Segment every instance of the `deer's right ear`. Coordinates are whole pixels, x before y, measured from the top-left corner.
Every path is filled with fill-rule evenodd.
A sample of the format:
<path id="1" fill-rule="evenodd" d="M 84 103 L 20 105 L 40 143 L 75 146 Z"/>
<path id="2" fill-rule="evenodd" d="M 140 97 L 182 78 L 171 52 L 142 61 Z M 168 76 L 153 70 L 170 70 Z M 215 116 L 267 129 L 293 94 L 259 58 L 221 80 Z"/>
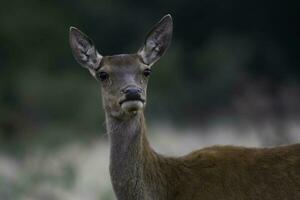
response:
<path id="1" fill-rule="evenodd" d="M 69 36 L 70 45 L 72 50 L 72 52 L 77 62 L 82 66 L 88 69 L 93 74 L 98 67 L 100 63 L 103 56 L 100 55 L 97 51 L 94 45 L 92 40 L 86 35 L 78 29 L 74 27 L 70 27 Z"/>

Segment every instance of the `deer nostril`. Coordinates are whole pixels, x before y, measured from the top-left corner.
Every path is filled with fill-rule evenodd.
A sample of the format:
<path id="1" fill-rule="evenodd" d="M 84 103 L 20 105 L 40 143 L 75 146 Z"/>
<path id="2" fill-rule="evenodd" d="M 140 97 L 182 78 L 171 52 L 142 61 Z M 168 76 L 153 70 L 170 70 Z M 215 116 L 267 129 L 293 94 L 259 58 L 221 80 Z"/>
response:
<path id="1" fill-rule="evenodd" d="M 126 94 L 126 90 L 125 89 L 121 89 L 120 93 L 121 91 L 121 94 Z"/>

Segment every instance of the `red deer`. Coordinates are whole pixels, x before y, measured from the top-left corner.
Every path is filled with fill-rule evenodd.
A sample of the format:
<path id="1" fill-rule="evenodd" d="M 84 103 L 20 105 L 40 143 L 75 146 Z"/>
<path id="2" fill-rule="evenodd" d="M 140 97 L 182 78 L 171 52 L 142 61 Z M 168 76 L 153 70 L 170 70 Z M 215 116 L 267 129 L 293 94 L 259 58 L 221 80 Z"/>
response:
<path id="1" fill-rule="evenodd" d="M 146 105 L 146 99 L 147 85 L 153 64 L 164 54 L 170 44 L 173 28 L 173 23 L 170 15 L 166 15 L 156 24 L 148 34 L 142 47 L 134 54 L 125 54 L 109 56 L 103 56 L 96 49 L 91 39 L 75 27 L 70 27 L 70 43 L 74 57 L 81 66 L 89 70 L 93 77 L 99 81 L 101 89 L 106 119 L 106 126 L 111 143 L 110 160 L 110 172 L 113 188 L 117 199 L 122 200 L 300 200 L 300 144 L 267 148 L 249 148 L 229 146 L 214 146 L 198 150 L 181 157 L 166 157 L 157 153 L 150 147 L 146 134 L 146 125 L 143 111 Z"/>

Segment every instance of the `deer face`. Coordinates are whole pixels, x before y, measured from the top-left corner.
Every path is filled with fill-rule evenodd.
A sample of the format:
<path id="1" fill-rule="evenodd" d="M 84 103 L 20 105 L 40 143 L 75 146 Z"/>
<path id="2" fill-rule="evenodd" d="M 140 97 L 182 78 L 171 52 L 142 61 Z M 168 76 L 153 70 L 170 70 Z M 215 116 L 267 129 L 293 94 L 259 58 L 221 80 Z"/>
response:
<path id="1" fill-rule="evenodd" d="M 134 115 L 138 112 L 143 110 L 146 104 L 146 93 L 148 80 L 151 72 L 151 67 L 164 53 L 168 47 L 172 36 L 172 19 L 170 15 L 167 15 L 161 19 L 148 34 L 142 47 L 136 54 L 125 54 L 110 56 L 102 56 L 96 49 L 91 39 L 86 35 L 76 28 L 72 27 L 70 29 L 70 43 L 73 54 L 78 63 L 85 68 L 87 68 L 94 78 L 100 82 L 104 107 L 107 113 L 114 117 L 122 118 Z"/>
<path id="2" fill-rule="evenodd" d="M 142 63 L 137 55 L 123 54 L 124 55 L 119 55 L 103 57 L 103 61 L 101 62 L 101 66 L 95 74 L 96 79 L 98 79 L 101 83 L 102 95 L 103 99 L 104 107 L 110 114 L 116 117 L 119 117 L 125 114 L 134 114 L 138 111 L 143 109 L 146 104 L 146 92 L 147 84 L 150 73 L 150 67 Z"/>

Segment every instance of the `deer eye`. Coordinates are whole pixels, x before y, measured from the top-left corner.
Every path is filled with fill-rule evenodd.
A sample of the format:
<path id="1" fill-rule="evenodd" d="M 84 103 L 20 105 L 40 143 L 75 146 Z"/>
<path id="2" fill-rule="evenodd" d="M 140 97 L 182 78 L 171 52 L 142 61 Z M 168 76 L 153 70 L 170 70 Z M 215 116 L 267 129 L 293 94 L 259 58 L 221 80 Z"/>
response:
<path id="1" fill-rule="evenodd" d="M 146 77 L 150 76 L 151 72 L 151 69 L 148 68 L 143 71 L 143 75 Z"/>
<path id="2" fill-rule="evenodd" d="M 109 77 L 108 73 L 104 72 L 101 72 L 97 74 L 97 77 L 102 81 L 104 81 L 108 79 Z"/>

